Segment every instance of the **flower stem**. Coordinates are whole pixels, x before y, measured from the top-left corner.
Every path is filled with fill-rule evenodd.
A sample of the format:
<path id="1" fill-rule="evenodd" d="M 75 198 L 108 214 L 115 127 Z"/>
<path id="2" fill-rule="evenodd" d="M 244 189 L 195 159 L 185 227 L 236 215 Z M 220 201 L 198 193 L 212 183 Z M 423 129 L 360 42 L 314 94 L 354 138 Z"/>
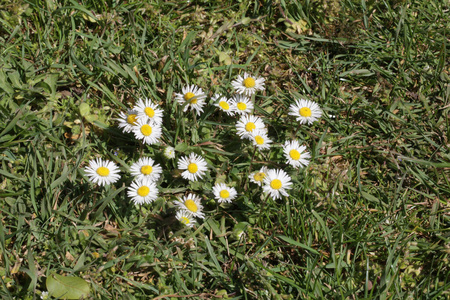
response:
<path id="1" fill-rule="evenodd" d="M 295 126 L 296 128 L 295 133 L 294 131 L 293 138 L 296 139 L 297 138 L 297 134 L 300 129 L 301 126 Z"/>
<path id="2" fill-rule="evenodd" d="M 258 219 L 258 223 L 260 223 L 261 218 L 263 214 L 265 205 L 268 199 L 270 194 L 268 192 L 267 195 L 261 204 L 260 213 Z"/>
<path id="3" fill-rule="evenodd" d="M 246 173 L 246 175 L 244 179 L 244 190 L 246 191 L 248 188 L 248 177 L 251 172 L 252 168 L 252 166 L 256 152 L 256 144 L 254 147 L 252 156 L 249 167 Z"/>

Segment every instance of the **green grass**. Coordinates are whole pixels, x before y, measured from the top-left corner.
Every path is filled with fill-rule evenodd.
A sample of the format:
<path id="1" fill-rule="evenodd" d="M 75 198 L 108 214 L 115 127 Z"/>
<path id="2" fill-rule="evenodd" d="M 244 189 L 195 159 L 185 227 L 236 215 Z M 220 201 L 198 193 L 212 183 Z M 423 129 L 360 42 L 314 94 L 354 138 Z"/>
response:
<path id="1" fill-rule="evenodd" d="M 448 1 L 329 1 L 159 1 L 44 1 L 0 0 L 0 250 L 0 295 L 6 299 L 38 299 L 47 288 L 45 280 L 54 274 L 81 277 L 90 285 L 89 299 L 210 299 L 225 297 L 234 299 L 448 299 L 450 287 L 450 141 L 450 102 Z M 275 142 L 271 150 L 257 154 L 251 164 L 253 147 L 246 147 L 234 133 L 235 118 L 223 116 L 210 104 L 196 120 L 183 113 L 173 97 L 186 83 L 199 85 L 209 94 L 231 91 L 231 80 L 246 71 L 266 78 L 266 91 L 255 96 L 256 112 L 269 126 L 269 135 Z M 158 201 L 141 207 L 132 206 L 125 192 L 132 178 L 125 174 L 118 183 L 105 188 L 90 184 L 82 170 L 94 156 L 112 160 L 124 169 L 143 154 L 153 157 L 164 169 Z M 115 118 L 139 98 L 149 97 L 164 109 L 164 135 L 159 145 L 144 146 L 117 128 Z M 286 169 L 295 184 L 288 198 L 276 201 L 266 199 L 255 186 L 245 184 L 250 164 L 255 171 L 263 165 Z M 194 151 L 204 156 L 212 168 L 203 182 L 187 184 L 181 177 L 175 161 L 161 156 L 165 145 L 176 146 L 177 158 Z M 190 230 L 176 221 L 173 200 L 191 190 L 203 196 L 206 218 Z M 300 96 L 318 102 L 324 110 L 323 118 L 312 126 L 300 126 L 285 111 Z M 307 146 L 313 157 L 308 167 L 299 171 L 285 166 L 281 147 L 284 141 L 295 137 Z M 228 207 L 216 207 L 211 190 L 216 180 L 234 183 L 240 197 Z M 245 233 L 240 240 L 236 233 L 243 229 Z"/>

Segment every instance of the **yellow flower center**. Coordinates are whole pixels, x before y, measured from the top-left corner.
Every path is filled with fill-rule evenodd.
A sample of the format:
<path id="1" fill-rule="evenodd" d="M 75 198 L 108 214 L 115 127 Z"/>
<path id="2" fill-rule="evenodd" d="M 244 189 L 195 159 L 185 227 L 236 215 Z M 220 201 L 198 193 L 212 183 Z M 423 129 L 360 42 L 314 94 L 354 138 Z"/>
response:
<path id="1" fill-rule="evenodd" d="M 150 107 L 146 107 L 144 110 L 145 113 L 148 117 L 153 118 L 155 114 L 155 111 Z"/>
<path id="2" fill-rule="evenodd" d="M 307 107 L 302 107 L 299 111 L 300 115 L 304 117 L 310 117 L 312 114 L 311 109 Z"/>
<path id="3" fill-rule="evenodd" d="M 190 222 L 189 218 L 185 217 L 181 217 L 180 221 L 182 221 L 180 222 L 186 225 L 188 225 Z"/>
<path id="4" fill-rule="evenodd" d="M 219 105 L 222 109 L 227 110 L 229 110 L 229 104 L 225 101 L 220 101 Z"/>
<path id="5" fill-rule="evenodd" d="M 195 174 L 198 170 L 198 166 L 194 163 L 190 163 L 188 166 L 188 171 L 193 174 L 194 172 Z"/>
<path id="6" fill-rule="evenodd" d="M 280 189 L 282 187 L 282 183 L 281 180 L 277 179 L 273 179 L 275 180 L 272 180 L 270 184 L 271 188 L 275 189 L 276 190 Z"/>
<path id="7" fill-rule="evenodd" d="M 240 101 L 237 105 L 237 108 L 242 111 L 246 110 L 247 106 L 245 103 L 241 102 Z"/>
<path id="8" fill-rule="evenodd" d="M 260 145 L 264 144 L 264 138 L 258 135 L 259 136 L 255 136 L 255 140 L 258 145 Z"/>
<path id="9" fill-rule="evenodd" d="M 140 128 L 141 132 L 144 136 L 148 136 L 151 135 L 152 131 L 152 127 L 150 125 L 146 124 L 145 124 Z"/>
<path id="10" fill-rule="evenodd" d="M 264 177 L 265 179 L 266 174 L 263 172 L 259 172 L 255 174 L 254 177 L 255 181 L 263 181 Z"/>
<path id="11" fill-rule="evenodd" d="M 248 132 L 252 132 L 256 127 L 254 123 L 252 122 L 248 122 L 245 127 L 246 131 Z"/>
<path id="12" fill-rule="evenodd" d="M 99 167 L 96 171 L 98 175 L 99 175 L 103 177 L 108 176 L 110 172 L 108 168 L 104 167 Z"/>
<path id="13" fill-rule="evenodd" d="M 144 197 L 148 195 L 150 191 L 150 189 L 146 186 L 142 186 L 137 190 L 137 194 L 142 197 Z"/>
<path id="14" fill-rule="evenodd" d="M 145 166 L 142 166 L 140 170 L 142 174 L 147 175 L 151 174 L 153 169 L 152 166 L 148 165 L 143 165 Z"/>
<path id="15" fill-rule="evenodd" d="M 198 207 L 196 203 L 191 199 L 189 199 L 184 202 L 184 203 L 187 209 L 192 212 L 195 213 L 198 211 Z"/>
<path id="16" fill-rule="evenodd" d="M 243 81 L 245 87 L 248 88 L 253 88 L 255 85 L 255 80 L 253 78 L 249 77 L 245 79 L 244 82 Z"/>
<path id="17" fill-rule="evenodd" d="M 225 199 L 229 197 L 230 195 L 229 191 L 225 190 L 221 190 L 223 191 L 220 191 L 220 197 Z"/>
<path id="18" fill-rule="evenodd" d="M 294 160 L 299 160 L 301 155 L 300 152 L 295 149 L 293 149 L 289 152 L 289 156 Z"/>
<path id="19" fill-rule="evenodd" d="M 196 104 L 197 103 L 197 99 L 194 93 L 190 92 L 189 92 L 184 95 L 185 102 L 186 101 L 192 104 Z"/>
<path id="20" fill-rule="evenodd" d="M 135 125 L 137 120 L 137 115 L 135 114 L 132 114 L 128 115 L 127 119 L 127 123 L 132 124 L 130 125 Z"/>

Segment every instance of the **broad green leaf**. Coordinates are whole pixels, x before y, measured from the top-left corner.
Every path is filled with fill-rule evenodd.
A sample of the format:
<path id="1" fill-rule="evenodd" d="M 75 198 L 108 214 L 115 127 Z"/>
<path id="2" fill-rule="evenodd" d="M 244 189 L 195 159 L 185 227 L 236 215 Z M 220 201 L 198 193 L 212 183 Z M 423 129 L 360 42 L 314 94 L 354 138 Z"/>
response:
<path id="1" fill-rule="evenodd" d="M 19 88 L 19 89 L 23 88 L 23 84 L 20 78 L 20 75 L 18 71 L 16 71 L 9 73 L 8 76 L 11 82 L 15 88 Z"/>
<path id="2" fill-rule="evenodd" d="M 185 143 L 180 143 L 181 144 L 177 144 L 175 147 L 175 151 L 182 152 L 186 151 L 188 147 L 189 146 Z"/>
<path id="3" fill-rule="evenodd" d="M 6 93 L 10 94 L 14 93 L 14 89 L 11 85 L 7 80 L 7 77 L 5 73 L 1 70 L 0 71 L 0 90 L 4 90 Z"/>
<path id="4" fill-rule="evenodd" d="M 89 284 L 83 279 L 79 277 L 65 276 L 60 275 L 56 274 L 50 274 L 47 278 L 46 282 L 46 286 L 48 291 L 51 296 L 55 298 L 68 299 L 79 299 L 83 297 L 88 297 L 90 291 Z"/>
<path id="5" fill-rule="evenodd" d="M 230 56 L 227 53 L 223 52 L 219 52 L 219 61 L 224 63 L 226 65 L 231 65 L 232 61 Z"/>
<path id="6" fill-rule="evenodd" d="M 85 103 L 81 103 L 80 107 L 79 108 L 81 116 L 85 117 L 86 116 L 90 113 L 90 108 L 89 104 Z"/>
<path id="7" fill-rule="evenodd" d="M 93 123 L 93 122 L 98 120 L 98 115 L 92 114 L 88 114 L 90 115 L 86 115 L 85 118 L 88 122 Z"/>
<path id="8" fill-rule="evenodd" d="M 243 25 L 247 25 L 251 22 L 251 18 L 247 17 L 246 17 L 242 19 L 241 22 Z"/>
<path id="9" fill-rule="evenodd" d="M 51 96 L 51 99 L 54 99 L 56 94 L 57 86 L 58 74 L 49 74 L 45 77 L 44 82 L 49 85 L 50 90 L 49 92 Z"/>

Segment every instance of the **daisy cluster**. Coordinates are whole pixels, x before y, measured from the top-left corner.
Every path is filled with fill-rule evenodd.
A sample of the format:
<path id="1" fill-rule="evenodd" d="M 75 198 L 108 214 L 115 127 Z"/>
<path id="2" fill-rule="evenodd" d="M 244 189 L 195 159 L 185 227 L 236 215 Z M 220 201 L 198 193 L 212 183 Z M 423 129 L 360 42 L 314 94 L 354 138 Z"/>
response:
<path id="1" fill-rule="evenodd" d="M 267 151 L 273 144 L 273 140 L 270 139 L 267 126 L 262 118 L 252 114 L 254 106 L 251 96 L 257 92 L 265 90 L 265 79 L 245 73 L 231 82 L 236 93 L 230 99 L 217 93 L 211 98 L 217 108 L 232 117 L 237 117 L 236 132 L 239 138 L 254 145 L 254 151 Z M 133 108 L 119 114 L 118 125 L 125 133 L 131 133 L 144 144 L 152 145 L 160 142 L 163 128 L 163 110 L 155 103 L 148 99 L 140 99 Z M 157 183 L 163 171 L 161 166 L 150 157 L 142 157 L 129 167 L 129 172 L 134 178 L 127 190 L 128 197 L 136 204 L 148 204 L 157 199 L 159 191 Z M 251 182 L 261 187 L 264 193 L 274 199 L 279 199 L 283 196 L 288 197 L 288 190 L 292 188 L 292 178 L 284 169 L 270 169 L 265 166 L 259 170 L 251 173 L 247 176 Z M 196 218 L 204 219 L 202 196 L 189 192 L 173 202 L 177 209 L 176 218 L 185 225 L 191 227 L 196 223 Z M 101 186 L 117 182 L 120 178 L 120 170 L 113 162 L 98 158 L 89 162 L 89 166 L 85 168 L 85 172 L 91 181 Z M 182 88 L 181 93 L 175 93 L 175 99 L 185 113 L 189 110 L 200 116 L 205 108 L 207 96 L 201 88 L 194 85 L 188 85 Z M 202 156 L 195 153 L 191 153 L 186 156 L 179 157 L 177 164 L 183 178 L 193 182 L 202 180 L 208 171 L 208 164 Z M 300 125 L 310 125 L 321 117 L 322 111 L 317 103 L 309 100 L 300 99 L 290 106 L 288 114 L 294 116 Z M 300 144 L 298 140 L 286 140 L 283 145 L 283 152 L 286 159 L 286 163 L 296 169 L 308 166 L 311 156 L 306 147 Z M 231 203 L 238 195 L 236 189 L 229 184 L 217 183 L 212 187 L 212 192 L 218 203 Z M 175 158 L 175 148 L 169 146 L 164 149 L 164 156 L 169 159 Z"/>

